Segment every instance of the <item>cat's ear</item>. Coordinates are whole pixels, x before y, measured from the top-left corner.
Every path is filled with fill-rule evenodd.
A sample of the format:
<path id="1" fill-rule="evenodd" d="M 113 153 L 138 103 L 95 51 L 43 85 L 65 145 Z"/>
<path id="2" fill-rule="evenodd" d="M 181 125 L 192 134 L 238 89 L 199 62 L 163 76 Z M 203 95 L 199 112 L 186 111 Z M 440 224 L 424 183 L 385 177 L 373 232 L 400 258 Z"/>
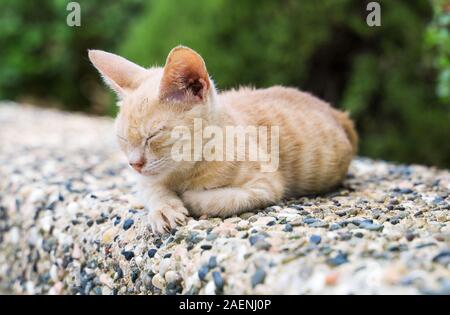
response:
<path id="1" fill-rule="evenodd" d="M 107 85 L 111 87 L 118 95 L 120 99 L 127 93 L 137 88 L 142 81 L 147 71 L 146 69 L 120 56 L 100 50 L 89 50 L 88 52 L 89 58 L 92 63 L 100 73 Z"/>
<path id="2" fill-rule="evenodd" d="M 178 46 L 171 51 L 167 58 L 162 79 L 160 85 L 160 89 L 159 94 L 160 100 L 193 104 L 203 102 L 206 98 L 211 85 L 205 63 L 201 56 L 193 50 L 187 47 L 182 46 Z"/>

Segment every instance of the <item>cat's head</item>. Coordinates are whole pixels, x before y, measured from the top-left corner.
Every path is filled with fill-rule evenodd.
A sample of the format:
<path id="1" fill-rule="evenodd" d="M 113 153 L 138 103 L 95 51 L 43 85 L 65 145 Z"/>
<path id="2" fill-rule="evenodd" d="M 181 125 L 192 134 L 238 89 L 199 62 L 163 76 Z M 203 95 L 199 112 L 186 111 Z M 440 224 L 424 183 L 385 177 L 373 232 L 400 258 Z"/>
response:
<path id="1" fill-rule="evenodd" d="M 115 91 L 119 98 L 118 105 L 120 109 L 116 121 L 116 132 L 121 149 L 127 156 L 130 166 L 143 175 L 158 175 L 177 169 L 188 167 L 190 163 L 175 162 L 171 156 L 171 149 L 175 140 L 171 138 L 171 132 L 174 127 L 181 126 L 187 126 L 193 128 L 194 118 L 208 119 L 210 112 L 214 106 L 215 88 L 209 77 L 204 61 L 201 56 L 190 48 L 180 46 L 173 49 L 169 54 L 164 68 L 152 68 L 146 69 L 119 56 L 99 50 L 89 50 L 89 57 L 94 66 L 98 69 L 107 84 Z"/>

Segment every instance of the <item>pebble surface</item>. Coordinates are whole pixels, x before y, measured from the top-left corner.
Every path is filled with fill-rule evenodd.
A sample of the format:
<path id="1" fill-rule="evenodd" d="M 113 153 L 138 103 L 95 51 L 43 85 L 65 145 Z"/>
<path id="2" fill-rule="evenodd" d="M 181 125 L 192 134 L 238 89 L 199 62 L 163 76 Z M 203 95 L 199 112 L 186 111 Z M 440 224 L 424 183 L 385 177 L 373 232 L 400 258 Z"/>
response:
<path id="1" fill-rule="evenodd" d="M 114 140 L 113 120 L 7 103 L 2 103 L 0 111 L 0 292 L 23 294 L 379 294 L 450 294 L 450 171 L 415 165 L 401 165 L 358 157 L 353 161 L 343 186 L 328 194 L 288 200 L 255 213 L 250 212 L 226 219 L 212 218 L 198 220 L 190 218 L 187 224 L 161 236 L 155 236 L 149 231 L 146 211 L 134 198 L 133 175 Z"/>

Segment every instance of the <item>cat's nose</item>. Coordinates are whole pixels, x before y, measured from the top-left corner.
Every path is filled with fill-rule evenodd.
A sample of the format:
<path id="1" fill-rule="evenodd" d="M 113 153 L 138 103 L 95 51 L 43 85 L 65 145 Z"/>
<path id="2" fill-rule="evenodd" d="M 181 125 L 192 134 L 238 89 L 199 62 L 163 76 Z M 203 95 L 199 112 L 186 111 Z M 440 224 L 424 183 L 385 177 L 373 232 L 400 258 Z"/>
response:
<path id="1" fill-rule="evenodd" d="M 138 172 L 142 172 L 141 171 L 145 163 L 145 161 L 141 160 L 139 160 L 139 161 L 131 163 L 130 161 L 129 165 Z"/>

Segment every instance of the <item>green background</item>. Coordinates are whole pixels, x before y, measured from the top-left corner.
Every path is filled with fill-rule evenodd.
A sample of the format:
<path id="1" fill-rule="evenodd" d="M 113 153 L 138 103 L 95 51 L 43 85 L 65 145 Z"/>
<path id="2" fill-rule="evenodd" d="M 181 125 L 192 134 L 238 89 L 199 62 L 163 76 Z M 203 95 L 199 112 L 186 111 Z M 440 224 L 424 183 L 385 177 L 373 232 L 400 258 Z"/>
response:
<path id="1" fill-rule="evenodd" d="M 246 0 L 242 1 L 220 0 L 170 0 L 78 1 L 81 6 L 81 27 L 68 27 L 66 23 L 68 0 L 45 0 L 37 2 L 25 0 L 3 0 L 0 6 L 0 98 L 98 114 L 115 115 L 114 97 L 103 85 L 98 75 L 87 60 L 87 48 L 95 48 L 115 52 L 145 66 L 162 64 L 171 48 L 179 44 L 187 45 L 200 52 L 206 61 L 209 71 L 220 90 L 241 85 L 264 87 L 276 84 L 294 86 L 313 93 L 340 108 L 351 111 L 361 137 L 359 154 L 371 157 L 408 163 L 418 163 L 450 168 L 450 4 L 448 0 L 380 1 L 382 27 L 369 27 L 366 23 L 366 4 L 370 1 L 352 0 Z"/>

